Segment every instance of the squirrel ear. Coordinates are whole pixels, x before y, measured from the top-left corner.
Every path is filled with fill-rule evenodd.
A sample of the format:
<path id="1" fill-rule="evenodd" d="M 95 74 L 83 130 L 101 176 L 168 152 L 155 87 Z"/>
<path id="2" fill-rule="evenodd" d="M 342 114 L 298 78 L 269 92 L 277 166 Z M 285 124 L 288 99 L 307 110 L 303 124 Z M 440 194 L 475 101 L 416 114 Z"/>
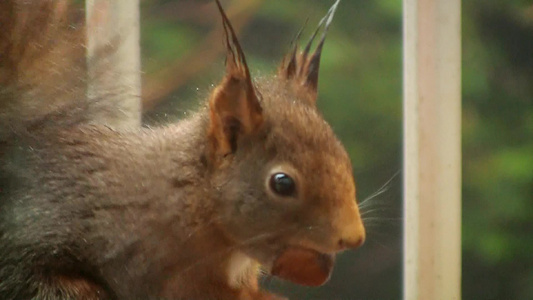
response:
<path id="1" fill-rule="evenodd" d="M 215 162 L 219 158 L 235 152 L 237 145 L 238 137 L 256 132 L 263 122 L 262 109 L 259 102 L 242 49 L 236 37 L 234 30 L 221 6 L 220 2 L 216 0 L 217 5 L 222 17 L 225 37 L 226 55 L 226 73 L 221 83 L 216 87 L 209 100 L 210 122 L 208 134 L 211 155 Z"/>
<path id="2" fill-rule="evenodd" d="M 317 98 L 318 76 L 321 53 L 329 27 L 331 23 L 335 12 L 340 0 L 337 0 L 328 11 L 326 15 L 322 19 L 304 49 L 298 54 L 298 41 L 303 28 L 297 33 L 295 45 L 289 54 L 285 56 L 279 69 L 279 75 L 286 80 L 290 82 L 295 86 L 297 91 L 304 98 L 308 99 L 310 102 L 315 103 Z M 309 57 L 309 53 L 313 42 L 318 32 L 323 26 L 323 32 L 319 42 L 313 54 Z"/>

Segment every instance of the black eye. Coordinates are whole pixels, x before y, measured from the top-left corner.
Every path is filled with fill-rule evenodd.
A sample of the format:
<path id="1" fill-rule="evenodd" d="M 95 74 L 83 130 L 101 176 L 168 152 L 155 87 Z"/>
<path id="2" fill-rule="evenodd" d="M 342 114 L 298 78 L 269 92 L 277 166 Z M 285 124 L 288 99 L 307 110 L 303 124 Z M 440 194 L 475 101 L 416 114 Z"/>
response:
<path id="1" fill-rule="evenodd" d="M 289 196 L 293 194 L 295 190 L 295 183 L 294 181 L 291 177 L 284 173 L 276 173 L 271 176 L 270 181 L 270 188 L 276 193 L 282 196 Z"/>

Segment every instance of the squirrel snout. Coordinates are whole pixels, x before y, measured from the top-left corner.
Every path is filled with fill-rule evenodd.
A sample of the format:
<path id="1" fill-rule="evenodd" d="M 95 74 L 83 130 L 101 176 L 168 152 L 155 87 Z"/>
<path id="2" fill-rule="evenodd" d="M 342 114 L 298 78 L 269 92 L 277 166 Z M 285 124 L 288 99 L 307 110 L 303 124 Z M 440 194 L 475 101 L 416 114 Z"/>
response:
<path id="1" fill-rule="evenodd" d="M 365 240 L 364 236 L 359 237 L 354 239 L 345 239 L 343 238 L 339 239 L 338 244 L 341 249 L 341 250 L 348 249 L 355 249 L 359 247 L 363 244 Z"/>
<path id="2" fill-rule="evenodd" d="M 350 213 L 344 215 L 344 222 L 338 222 L 338 229 L 337 244 L 339 248 L 339 251 L 347 249 L 354 249 L 360 247 L 364 243 L 366 236 L 365 228 L 359 214 L 358 210 L 355 210 Z"/>
<path id="3" fill-rule="evenodd" d="M 357 226 L 356 230 L 351 229 L 353 230 L 350 232 L 348 232 L 340 237 L 338 241 L 339 250 L 351 249 L 355 249 L 359 247 L 364 244 L 365 238 L 365 231 L 362 225 L 362 224 L 358 226 Z"/>

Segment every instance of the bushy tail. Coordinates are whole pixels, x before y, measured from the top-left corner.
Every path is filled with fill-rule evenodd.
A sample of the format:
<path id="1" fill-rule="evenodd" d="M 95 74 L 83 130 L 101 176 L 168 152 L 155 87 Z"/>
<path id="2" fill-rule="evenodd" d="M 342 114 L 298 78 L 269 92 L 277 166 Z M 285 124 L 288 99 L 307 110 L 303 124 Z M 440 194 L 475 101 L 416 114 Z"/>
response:
<path id="1" fill-rule="evenodd" d="M 87 85 L 85 50 L 85 32 L 83 24 L 83 10 L 72 1 L 66 0 L 42 0 L 36 1 L 14 0 L 0 0 L 0 143 L 5 143 L 15 136 L 32 132 L 50 126 L 65 126 L 85 121 L 88 102 L 86 95 Z"/>

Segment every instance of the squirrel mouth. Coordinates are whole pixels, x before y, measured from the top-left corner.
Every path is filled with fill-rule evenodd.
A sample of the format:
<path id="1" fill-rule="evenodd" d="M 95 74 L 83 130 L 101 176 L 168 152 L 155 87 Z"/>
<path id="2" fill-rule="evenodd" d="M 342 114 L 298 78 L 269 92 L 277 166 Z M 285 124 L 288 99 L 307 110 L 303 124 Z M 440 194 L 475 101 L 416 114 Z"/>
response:
<path id="1" fill-rule="evenodd" d="M 333 269 L 335 258 L 335 254 L 325 254 L 311 249 L 300 247 L 289 247 L 282 251 L 275 259 L 271 270 L 271 274 L 278 277 L 292 282 L 298 284 L 308 286 L 319 286 L 327 282 L 331 275 Z"/>

